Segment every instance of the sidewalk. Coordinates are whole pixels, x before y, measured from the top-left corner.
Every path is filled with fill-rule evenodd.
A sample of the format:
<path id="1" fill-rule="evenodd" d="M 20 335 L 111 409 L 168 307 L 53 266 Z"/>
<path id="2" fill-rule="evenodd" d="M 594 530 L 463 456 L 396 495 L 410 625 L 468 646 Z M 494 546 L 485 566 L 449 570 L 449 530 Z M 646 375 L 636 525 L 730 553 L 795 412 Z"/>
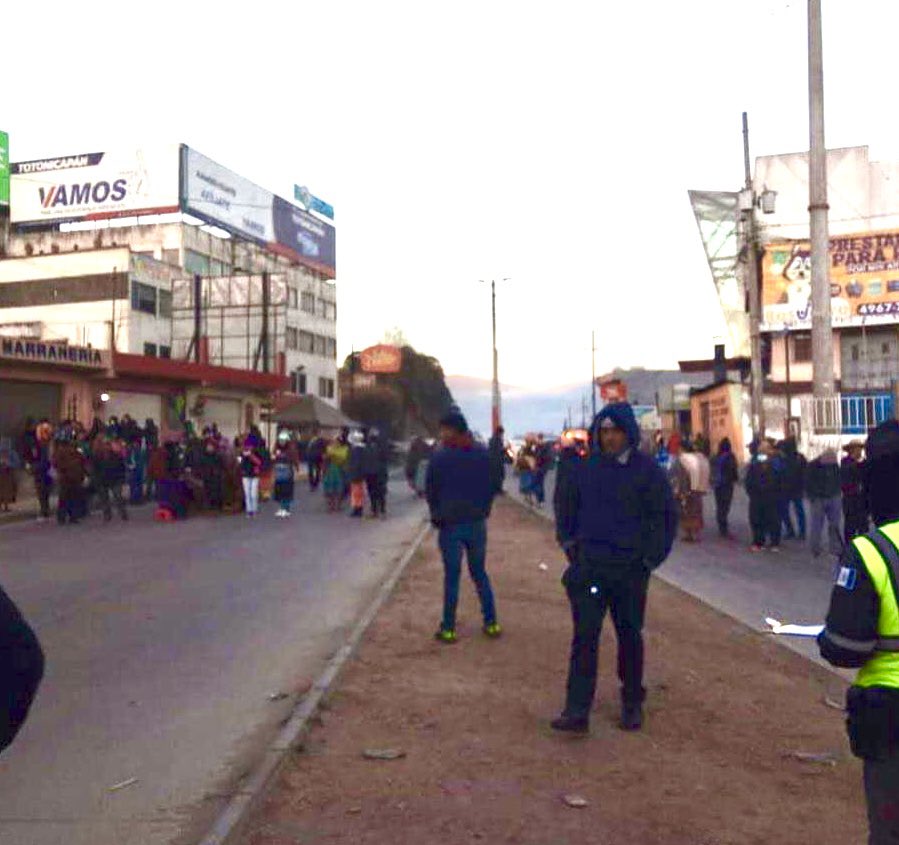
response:
<path id="1" fill-rule="evenodd" d="M 506 634 L 495 643 L 480 636 L 473 589 L 466 580 L 462 596 L 458 645 L 445 647 L 430 639 L 439 617 L 442 570 L 433 540 L 428 541 L 373 624 L 302 750 L 294 756 L 242 839 L 243 845 L 296 845 L 300 843 L 514 843 L 690 845 L 740 845 L 773 841 L 840 845 L 862 841 L 865 827 L 859 763 L 849 755 L 840 712 L 824 703 L 843 696 L 842 680 L 655 578 L 651 587 L 647 629 L 647 724 L 642 734 L 625 734 L 615 728 L 614 636 L 608 623 L 601 656 L 601 698 L 587 739 L 555 735 L 547 725 L 562 703 L 570 625 L 568 607 L 558 580 L 565 566 L 548 523 L 511 502 L 498 501 L 490 524 L 489 565 Z M 790 752 L 833 753 L 834 763 L 798 761 Z M 399 750 L 401 760 L 365 760 L 364 750 Z M 574 794 L 588 803 L 576 809 L 563 800 Z"/>

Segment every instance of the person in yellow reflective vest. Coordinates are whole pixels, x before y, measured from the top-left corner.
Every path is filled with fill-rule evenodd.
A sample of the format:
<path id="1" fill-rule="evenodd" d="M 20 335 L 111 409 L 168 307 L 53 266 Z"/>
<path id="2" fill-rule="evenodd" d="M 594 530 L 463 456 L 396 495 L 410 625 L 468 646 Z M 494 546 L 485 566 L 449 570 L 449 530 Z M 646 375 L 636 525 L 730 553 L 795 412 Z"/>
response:
<path id="1" fill-rule="evenodd" d="M 877 427 L 868 437 L 866 477 L 870 509 L 876 529 L 853 539 L 843 553 L 837 569 L 826 624 L 818 639 L 821 655 L 833 665 L 859 669 L 855 682 L 846 693 L 847 729 L 853 753 L 864 760 L 864 782 L 869 824 L 869 845 L 899 844 L 899 422 L 892 420 Z"/>

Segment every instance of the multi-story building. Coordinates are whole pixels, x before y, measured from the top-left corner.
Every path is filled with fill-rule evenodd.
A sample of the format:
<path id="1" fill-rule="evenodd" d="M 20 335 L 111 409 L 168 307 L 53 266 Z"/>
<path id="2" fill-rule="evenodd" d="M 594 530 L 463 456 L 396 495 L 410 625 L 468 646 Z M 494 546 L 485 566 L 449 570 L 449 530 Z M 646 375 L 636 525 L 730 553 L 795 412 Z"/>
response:
<path id="1" fill-rule="evenodd" d="M 110 387 L 118 376 L 162 379 L 168 368 L 185 382 L 187 360 L 206 370 L 195 372 L 184 402 L 194 417 L 224 415 L 234 429 L 257 417 L 259 410 L 238 409 L 240 391 L 253 388 L 259 407 L 269 403 L 272 393 L 313 393 L 337 405 L 336 316 L 333 227 L 217 165 L 184 146 L 174 155 L 167 151 L 104 157 L 106 153 L 12 164 L 11 228 L 0 259 L 0 336 L 53 345 L 65 344 L 104 351 L 103 388 L 82 389 L 77 378 L 67 390 L 51 379 L 46 390 L 33 389 L 35 411 L 52 408 L 62 415 L 89 403 L 97 411 L 97 392 L 105 397 L 99 410 L 165 419 L 165 401 L 160 404 L 158 384 L 145 395 L 119 379 L 117 391 Z M 0 356 L 0 391 L 6 382 L 28 381 Z M 192 294 L 195 276 L 201 277 L 200 309 L 194 309 Z M 159 359 L 155 365 L 137 358 Z M 221 384 L 219 370 L 229 372 Z"/>

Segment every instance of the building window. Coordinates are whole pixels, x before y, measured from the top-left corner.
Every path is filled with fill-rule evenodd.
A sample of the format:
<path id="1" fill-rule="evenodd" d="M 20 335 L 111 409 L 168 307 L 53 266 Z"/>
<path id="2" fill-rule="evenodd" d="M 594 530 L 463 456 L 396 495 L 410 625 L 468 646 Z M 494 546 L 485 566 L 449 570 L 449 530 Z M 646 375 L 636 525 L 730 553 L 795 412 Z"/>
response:
<path id="1" fill-rule="evenodd" d="M 288 307 L 292 309 L 298 309 L 298 289 L 290 287 L 288 289 Z"/>
<path id="2" fill-rule="evenodd" d="M 307 377 L 306 373 L 298 371 L 293 372 L 293 393 L 300 395 L 305 395 L 307 392 Z"/>
<path id="3" fill-rule="evenodd" d="M 157 292 L 156 288 L 136 281 L 132 281 L 131 292 L 131 305 L 132 309 L 155 316 L 157 312 Z"/>
<path id="4" fill-rule="evenodd" d="M 159 345 L 159 357 L 165 359 L 171 359 L 171 346 Z"/>
<path id="5" fill-rule="evenodd" d="M 303 292 L 301 299 L 301 310 L 307 313 L 314 314 L 315 312 L 315 295 L 311 292 Z"/>
<path id="6" fill-rule="evenodd" d="M 208 256 L 196 252 L 192 250 L 186 249 L 184 255 L 184 269 L 191 274 L 198 274 L 207 277 L 210 273 L 210 262 Z"/>
<path id="7" fill-rule="evenodd" d="M 808 363 L 812 361 L 812 342 L 810 333 L 805 332 L 803 333 L 795 333 L 791 336 L 792 344 L 792 360 L 796 363 Z"/>
<path id="8" fill-rule="evenodd" d="M 314 352 L 316 355 L 325 356 L 327 355 L 327 347 L 326 338 L 319 335 L 314 335 Z"/>
<path id="9" fill-rule="evenodd" d="M 337 312 L 336 303 L 325 301 L 325 308 L 324 317 L 332 321 L 336 320 Z"/>
<path id="10" fill-rule="evenodd" d="M 174 266 L 180 266 L 180 253 L 178 249 L 162 249 L 162 259 L 164 262 Z"/>
<path id="11" fill-rule="evenodd" d="M 335 359 L 337 356 L 336 339 L 328 337 L 330 338 L 326 338 L 326 342 L 327 356 L 330 358 Z"/>
<path id="12" fill-rule="evenodd" d="M 853 362 L 858 362 L 860 359 L 860 347 L 856 344 L 851 345 L 851 358 Z"/>
<path id="13" fill-rule="evenodd" d="M 333 399 L 335 392 L 335 380 L 321 377 L 319 379 L 319 396 L 328 399 Z"/>
<path id="14" fill-rule="evenodd" d="M 157 357 L 157 345 L 153 343 L 145 342 L 144 345 L 144 356 Z"/>
<path id="15" fill-rule="evenodd" d="M 312 333 L 300 330 L 299 335 L 299 345 L 300 351 L 308 353 L 314 353 L 315 349 L 315 337 Z"/>
<path id="16" fill-rule="evenodd" d="M 158 312 L 160 317 L 165 318 L 172 318 L 172 292 L 165 290 L 158 290 Z"/>
<path id="17" fill-rule="evenodd" d="M 299 347 L 299 333 L 297 329 L 293 327 L 286 327 L 286 348 L 289 350 L 297 350 Z"/>

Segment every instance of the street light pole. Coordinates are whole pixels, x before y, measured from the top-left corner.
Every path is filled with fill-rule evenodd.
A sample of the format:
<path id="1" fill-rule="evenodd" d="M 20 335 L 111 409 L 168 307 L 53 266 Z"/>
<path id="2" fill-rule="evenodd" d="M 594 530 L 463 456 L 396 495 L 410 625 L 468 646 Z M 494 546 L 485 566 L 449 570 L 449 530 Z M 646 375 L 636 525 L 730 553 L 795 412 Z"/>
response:
<path id="1" fill-rule="evenodd" d="M 500 385 L 498 373 L 498 355 L 496 321 L 496 280 L 491 280 L 491 307 L 492 329 L 492 363 L 493 367 L 492 390 L 492 410 L 491 418 L 493 434 L 502 424 Z M 508 276 L 500 281 L 509 281 Z M 480 280 L 483 284 L 486 280 Z"/>
<path id="2" fill-rule="evenodd" d="M 809 194 L 811 269 L 813 394 L 817 398 L 833 396 L 834 391 L 833 364 L 833 345 L 828 246 L 828 216 L 826 154 L 824 127 L 823 54 L 821 12 L 821 0 L 808 0 L 809 121 L 810 139 L 809 170 Z"/>
<path id="3" fill-rule="evenodd" d="M 596 349 L 595 342 L 595 330 L 591 332 L 591 350 L 592 360 L 591 391 L 592 413 L 592 419 L 596 418 L 597 409 L 596 404 L 596 385 L 595 362 L 595 353 Z"/>
<path id="4" fill-rule="evenodd" d="M 749 306 L 751 383 L 750 406 L 752 437 L 757 441 L 765 435 L 765 427 L 763 393 L 763 374 L 761 356 L 761 336 L 760 332 L 761 302 L 759 279 L 758 244 L 755 213 L 756 200 L 751 171 L 748 122 L 747 112 L 742 113 L 745 183 L 744 193 L 749 197 L 748 203 L 741 203 L 744 226 L 744 242 L 747 258 L 746 262 Z"/>

